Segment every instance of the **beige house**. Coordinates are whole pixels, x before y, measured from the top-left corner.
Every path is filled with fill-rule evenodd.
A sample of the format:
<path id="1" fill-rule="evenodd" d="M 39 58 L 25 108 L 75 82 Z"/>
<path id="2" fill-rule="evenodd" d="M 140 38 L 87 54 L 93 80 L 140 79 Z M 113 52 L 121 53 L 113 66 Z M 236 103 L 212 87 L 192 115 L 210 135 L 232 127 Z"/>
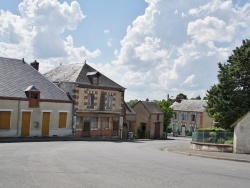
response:
<path id="1" fill-rule="evenodd" d="M 162 138 L 163 136 L 164 116 L 164 114 L 156 103 L 156 102 L 143 101 L 139 101 L 131 108 L 135 111 L 136 115 L 136 123 L 135 128 L 136 132 L 138 130 L 137 137 L 142 138 Z M 139 132 L 140 135 L 138 135 Z"/>
<path id="2" fill-rule="evenodd" d="M 124 94 L 125 88 L 121 86 L 104 75 L 90 66 L 86 63 L 72 64 L 62 65 L 46 73 L 45 76 L 46 77 L 60 88 L 71 95 L 75 101 L 74 104 L 75 121 L 74 134 L 81 137 L 122 137 L 124 114 L 125 114 L 124 101 Z"/>
<path id="3" fill-rule="evenodd" d="M 68 136 L 72 135 L 72 110 L 73 104 L 65 92 L 60 89 L 48 80 L 41 74 L 38 71 L 39 63 L 35 61 L 29 65 L 23 60 L 12 59 L 0 57 L 0 137 L 26 137 L 39 136 Z"/>
<path id="4" fill-rule="evenodd" d="M 249 138 L 250 132 L 250 111 L 246 114 L 231 126 L 234 127 L 234 134 L 233 151 L 236 153 L 250 153 L 250 136 Z"/>
<path id="5" fill-rule="evenodd" d="M 185 136 L 187 131 L 193 132 L 194 130 L 198 128 L 202 128 L 211 127 L 213 122 L 213 119 L 207 115 L 206 111 L 204 106 L 206 106 L 207 102 L 206 100 L 186 100 L 184 99 L 178 102 L 174 102 L 171 106 L 173 108 L 174 112 L 173 118 L 171 120 L 172 129 L 175 136 L 178 132 L 182 135 Z"/>

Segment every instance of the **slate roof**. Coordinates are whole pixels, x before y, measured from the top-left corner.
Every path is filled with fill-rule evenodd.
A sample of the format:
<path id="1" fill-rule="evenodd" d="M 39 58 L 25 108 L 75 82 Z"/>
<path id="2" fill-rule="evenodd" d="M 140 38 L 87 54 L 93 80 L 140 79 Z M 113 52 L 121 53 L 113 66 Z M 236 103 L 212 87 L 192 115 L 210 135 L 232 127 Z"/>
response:
<path id="1" fill-rule="evenodd" d="M 134 106 L 138 103 L 142 103 L 145 108 L 152 114 L 158 113 L 156 114 L 160 113 L 163 113 L 161 109 L 157 104 L 158 103 L 154 102 L 150 101 L 151 102 L 147 101 L 138 101 Z"/>
<path id="2" fill-rule="evenodd" d="M 99 82 L 98 86 L 107 87 L 117 88 L 121 89 L 125 89 L 125 88 L 113 81 L 90 66 L 86 63 L 78 63 L 76 64 L 71 64 L 61 65 L 50 71 L 44 74 L 44 76 L 48 78 L 51 81 L 55 83 L 68 82 L 72 82 L 87 85 L 92 85 L 87 75 L 97 74 L 98 72 L 99 78 Z"/>
<path id="3" fill-rule="evenodd" d="M 204 112 L 205 108 L 203 107 L 207 105 L 207 101 L 205 100 L 182 100 L 180 103 L 176 102 L 174 102 L 171 106 L 174 110 L 175 111 L 182 111 L 199 112 Z"/>
<path id="4" fill-rule="evenodd" d="M 0 97 L 8 97 L 23 98 L 27 98 L 25 94 L 25 90 L 35 88 L 40 91 L 40 99 L 70 101 L 66 93 L 59 88 L 51 82 L 35 69 L 31 66 L 22 60 L 0 57 Z"/>
<path id="5" fill-rule="evenodd" d="M 136 115 L 135 111 L 125 102 L 124 102 L 127 116 L 128 115 Z"/>

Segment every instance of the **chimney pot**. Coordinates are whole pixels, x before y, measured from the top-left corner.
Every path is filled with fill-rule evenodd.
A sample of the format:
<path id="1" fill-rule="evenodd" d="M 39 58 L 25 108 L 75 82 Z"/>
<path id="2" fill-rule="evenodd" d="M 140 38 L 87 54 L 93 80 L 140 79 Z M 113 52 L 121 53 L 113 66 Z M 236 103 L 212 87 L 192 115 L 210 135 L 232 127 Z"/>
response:
<path id="1" fill-rule="evenodd" d="M 39 69 L 39 63 L 35 60 L 34 62 L 30 63 L 31 66 L 38 71 Z"/>

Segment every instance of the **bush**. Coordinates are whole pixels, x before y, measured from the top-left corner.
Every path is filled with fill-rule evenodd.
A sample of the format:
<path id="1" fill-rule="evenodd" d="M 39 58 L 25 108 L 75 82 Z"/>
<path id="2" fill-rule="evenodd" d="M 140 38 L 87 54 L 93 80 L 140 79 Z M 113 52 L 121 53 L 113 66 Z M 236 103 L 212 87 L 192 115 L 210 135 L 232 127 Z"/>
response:
<path id="1" fill-rule="evenodd" d="M 219 139 L 218 139 L 217 143 L 222 144 L 224 144 L 225 140 L 226 139 L 221 138 Z"/>
<path id="2" fill-rule="evenodd" d="M 167 129 L 167 133 L 171 133 L 172 131 L 172 127 L 168 126 Z"/>
<path id="3" fill-rule="evenodd" d="M 212 137 L 216 137 L 217 133 L 215 132 L 209 132 L 209 135 Z"/>
<path id="4" fill-rule="evenodd" d="M 233 139 L 230 139 L 226 141 L 225 140 L 224 144 L 233 144 Z"/>
<path id="5" fill-rule="evenodd" d="M 187 136 L 192 136 L 192 132 L 187 132 Z"/>
<path id="6" fill-rule="evenodd" d="M 196 130 L 196 131 L 201 132 L 226 132 L 226 130 L 221 128 L 216 128 L 212 127 L 214 128 L 201 128 Z"/>

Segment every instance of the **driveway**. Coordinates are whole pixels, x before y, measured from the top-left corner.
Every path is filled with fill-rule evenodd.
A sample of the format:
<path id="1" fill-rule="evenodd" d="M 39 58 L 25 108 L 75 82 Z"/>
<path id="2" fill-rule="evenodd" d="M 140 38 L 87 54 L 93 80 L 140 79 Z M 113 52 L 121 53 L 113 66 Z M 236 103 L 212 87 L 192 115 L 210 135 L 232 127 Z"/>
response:
<path id="1" fill-rule="evenodd" d="M 190 140 L 170 140 L 150 141 L 142 140 L 135 142 L 95 142 L 91 141 L 45 142 L 9 143 L 0 143 L 0 187 L 104 187 L 166 187 L 193 187 L 224 187 L 228 188 L 233 187 L 249 187 L 250 183 L 250 164 L 231 161 L 224 161 L 212 159 L 187 156 L 164 151 L 165 148 L 174 146 L 178 147 L 186 143 Z"/>

